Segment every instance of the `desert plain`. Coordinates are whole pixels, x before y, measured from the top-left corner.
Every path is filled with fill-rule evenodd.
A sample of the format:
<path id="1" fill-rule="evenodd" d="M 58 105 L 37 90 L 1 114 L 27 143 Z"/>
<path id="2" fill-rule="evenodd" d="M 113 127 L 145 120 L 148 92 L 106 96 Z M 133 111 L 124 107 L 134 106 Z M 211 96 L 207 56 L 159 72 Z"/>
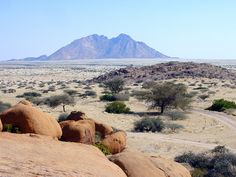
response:
<path id="1" fill-rule="evenodd" d="M 115 128 L 126 131 L 127 135 L 127 149 L 134 151 L 139 151 L 151 155 L 162 156 L 166 158 L 172 159 L 176 156 L 188 151 L 199 152 L 211 149 L 218 145 L 224 145 L 229 149 L 236 153 L 236 114 L 233 110 L 226 113 L 215 112 L 204 110 L 210 106 L 214 100 L 223 98 L 232 101 L 236 102 L 236 83 L 226 79 L 192 78 L 171 79 L 167 80 L 177 83 L 184 83 L 188 88 L 188 92 L 193 92 L 195 95 L 189 109 L 184 112 L 185 118 L 177 120 L 173 120 L 166 115 L 159 115 L 157 110 L 148 109 L 147 103 L 139 100 L 132 96 L 125 103 L 131 110 L 132 114 L 113 114 L 105 112 L 105 107 L 107 103 L 99 100 L 100 96 L 104 93 L 104 88 L 99 85 L 102 83 L 90 83 L 85 81 L 99 76 L 110 71 L 132 65 L 137 66 L 149 65 L 164 62 L 155 60 L 148 61 L 142 60 L 125 60 L 127 59 L 115 60 L 99 60 L 60 62 L 4 62 L 0 64 L 0 83 L 1 88 L 0 97 L 0 101 L 14 105 L 24 98 L 16 97 L 26 92 L 38 92 L 44 97 L 62 94 L 64 90 L 69 89 L 76 90 L 80 95 L 89 90 L 95 92 L 96 96 L 75 96 L 76 103 L 73 105 L 66 105 L 66 113 L 68 114 L 72 111 L 83 111 L 88 117 L 110 125 Z M 147 132 L 141 133 L 133 131 L 135 122 L 144 117 L 160 117 L 166 124 L 177 124 L 181 128 L 172 128 L 171 126 L 160 133 L 153 133 Z M 45 105 L 37 105 L 44 111 L 49 113 L 57 119 L 63 112 L 62 105 L 52 108 Z M 231 61 L 227 63 L 218 61 L 207 61 L 207 62 L 231 69 L 236 71 L 236 62 Z M 131 94 L 133 90 L 138 90 L 142 87 L 142 83 L 137 84 L 133 83 L 125 84 L 125 90 Z M 5 91 L 13 88 L 13 92 L 7 92 Z M 197 89 L 199 86 L 206 89 Z M 156 81 L 157 82 L 163 82 L 166 80 Z"/>

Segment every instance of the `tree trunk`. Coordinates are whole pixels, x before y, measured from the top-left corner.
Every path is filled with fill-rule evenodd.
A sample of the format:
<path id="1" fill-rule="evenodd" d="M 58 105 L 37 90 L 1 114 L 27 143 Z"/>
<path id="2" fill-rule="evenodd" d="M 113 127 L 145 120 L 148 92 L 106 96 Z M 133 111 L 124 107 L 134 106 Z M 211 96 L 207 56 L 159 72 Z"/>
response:
<path id="1" fill-rule="evenodd" d="M 65 107 L 66 105 L 63 104 L 62 107 L 63 105 L 63 112 L 66 112 Z"/>
<path id="2" fill-rule="evenodd" d="M 165 107 L 163 103 L 161 106 L 161 114 L 165 113 L 164 112 Z"/>

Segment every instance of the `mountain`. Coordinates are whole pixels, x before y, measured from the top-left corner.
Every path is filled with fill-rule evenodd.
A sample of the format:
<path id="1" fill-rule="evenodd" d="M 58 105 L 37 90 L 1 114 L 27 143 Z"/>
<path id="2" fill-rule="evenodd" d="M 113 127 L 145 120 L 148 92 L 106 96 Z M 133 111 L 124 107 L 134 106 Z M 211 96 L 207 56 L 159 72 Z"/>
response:
<path id="1" fill-rule="evenodd" d="M 35 61 L 58 60 L 66 60 L 87 59 L 111 58 L 168 58 L 170 57 L 161 53 L 150 47 L 143 42 L 136 41 L 129 36 L 125 34 L 121 34 L 118 36 L 110 39 L 105 36 L 95 34 L 75 40 L 71 43 L 61 48 L 49 56 L 44 55 L 37 57 L 29 57 L 22 59 L 12 59 L 8 61 Z"/>
<path id="2" fill-rule="evenodd" d="M 68 45 L 60 49 L 48 57 L 48 60 L 60 60 L 87 59 L 110 58 L 167 58 L 169 57 L 146 45 L 145 43 L 136 41 L 129 36 L 125 34 L 121 34 L 117 37 L 109 39 L 106 36 L 94 34 L 74 41 Z"/>
<path id="3" fill-rule="evenodd" d="M 48 59 L 47 55 L 42 55 L 38 57 L 29 57 L 21 59 L 12 59 L 8 61 L 44 61 Z"/>

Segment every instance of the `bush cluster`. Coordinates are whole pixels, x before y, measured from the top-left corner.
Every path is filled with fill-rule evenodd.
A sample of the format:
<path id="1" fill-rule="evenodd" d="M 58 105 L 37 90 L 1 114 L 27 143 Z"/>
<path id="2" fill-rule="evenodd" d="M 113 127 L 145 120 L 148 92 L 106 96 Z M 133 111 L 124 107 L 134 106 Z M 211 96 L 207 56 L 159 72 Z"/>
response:
<path id="1" fill-rule="evenodd" d="M 217 99 L 219 100 L 214 100 L 214 101 L 211 107 L 208 108 L 208 110 L 217 111 L 221 112 L 222 111 L 223 111 L 227 109 L 236 109 L 236 104 L 235 102 L 222 99 Z"/>
<path id="2" fill-rule="evenodd" d="M 155 132 L 159 132 L 163 130 L 165 126 L 162 120 L 158 118 L 145 118 L 141 119 L 142 120 L 136 122 L 135 125 L 134 130 L 138 132 L 150 132 L 148 131 Z"/>
<path id="3" fill-rule="evenodd" d="M 108 104 L 106 107 L 105 111 L 109 113 L 114 113 L 118 114 L 123 113 L 128 113 L 130 112 L 130 108 L 127 107 L 123 102 L 115 101 L 113 102 Z"/>
<path id="4" fill-rule="evenodd" d="M 116 100 L 115 96 L 111 94 L 107 94 L 100 96 L 100 100 L 103 101 L 110 101 L 108 102 L 115 101 Z"/>
<path id="5" fill-rule="evenodd" d="M 4 124 L 3 127 L 3 131 L 13 133 L 21 133 L 20 129 L 18 128 L 20 127 L 14 126 L 11 124 Z"/>
<path id="6" fill-rule="evenodd" d="M 111 155 L 111 153 L 107 147 L 108 146 L 103 145 L 105 144 L 99 143 L 95 143 L 95 145 L 93 145 L 102 151 L 104 155 Z"/>
<path id="7" fill-rule="evenodd" d="M 236 155 L 232 153 L 227 149 L 223 146 L 218 146 L 211 151 L 210 151 L 198 154 L 195 154 L 191 152 L 185 153 L 182 155 L 176 157 L 175 160 L 176 161 L 180 163 L 187 163 L 192 167 L 196 169 L 192 171 L 192 177 L 196 177 L 200 175 L 203 177 L 235 177 L 236 175 Z"/>

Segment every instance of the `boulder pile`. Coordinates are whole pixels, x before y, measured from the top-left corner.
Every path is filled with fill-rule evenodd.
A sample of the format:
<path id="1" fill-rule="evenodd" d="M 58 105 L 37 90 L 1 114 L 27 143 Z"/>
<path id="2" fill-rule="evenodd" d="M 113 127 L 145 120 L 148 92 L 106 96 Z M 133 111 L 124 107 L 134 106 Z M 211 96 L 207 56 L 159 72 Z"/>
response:
<path id="1" fill-rule="evenodd" d="M 126 145 L 126 135 L 124 131 L 113 132 L 113 130 L 111 126 L 101 123 L 92 119 L 87 118 L 87 117 L 84 112 L 77 111 L 79 112 L 73 112 L 67 117 L 65 121 L 60 122 L 60 125 L 62 129 L 62 135 L 61 140 L 63 141 L 76 142 L 87 144 L 92 144 L 92 145 L 96 143 L 96 136 L 100 136 L 98 141 L 99 141 L 108 148 L 109 152 L 113 154 L 119 153 L 120 152 L 124 150 Z"/>

